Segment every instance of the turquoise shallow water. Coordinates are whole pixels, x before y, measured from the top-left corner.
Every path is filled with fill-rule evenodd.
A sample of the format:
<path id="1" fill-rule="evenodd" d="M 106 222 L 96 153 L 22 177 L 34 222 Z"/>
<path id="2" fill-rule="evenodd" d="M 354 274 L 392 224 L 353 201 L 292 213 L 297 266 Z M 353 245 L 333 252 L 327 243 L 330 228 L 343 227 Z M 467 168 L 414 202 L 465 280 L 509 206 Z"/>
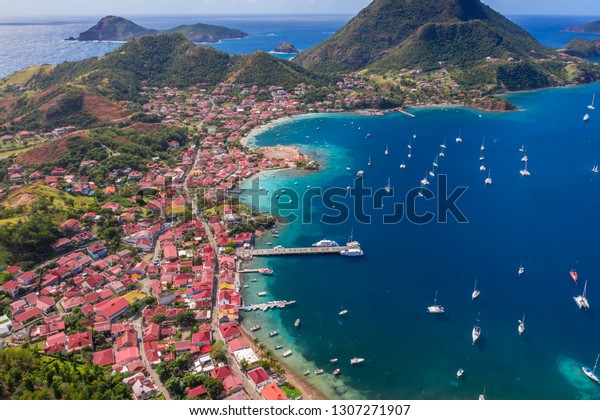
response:
<path id="1" fill-rule="evenodd" d="M 324 170 L 309 174 L 292 171 L 262 176 L 261 186 L 273 193 L 277 187 L 302 193 L 307 187 L 345 187 L 351 184 L 357 170 L 364 170 L 365 185 L 382 189 L 389 176 L 396 196 L 403 197 L 408 190 L 419 185 L 446 137 L 445 157 L 438 157 L 439 174 L 447 174 L 449 187 L 468 186 L 458 204 L 470 223 L 460 224 L 450 217 L 448 223 L 413 224 L 405 220 L 392 226 L 381 223 L 381 211 L 374 210 L 371 224 L 362 224 L 351 219 L 337 226 L 320 223 L 280 225 L 281 238 L 266 234 L 258 245 L 305 246 L 324 238 L 345 242 L 351 229 L 365 251 L 365 257 L 352 259 L 335 255 L 261 259 L 252 264 L 274 268 L 275 276 L 247 283 L 246 301 L 257 302 L 256 291 L 269 291 L 268 299 L 297 299 L 295 308 L 248 315 L 247 324 L 263 323 L 264 341 L 273 346 L 280 341 L 295 352 L 288 360 L 299 371 L 320 367 L 330 374 L 312 378 L 331 396 L 343 398 L 397 398 L 474 399 L 486 388 L 489 399 L 562 399 L 599 398 L 600 390 L 581 373 L 581 365 L 592 365 L 600 348 L 597 331 L 600 300 L 600 271 L 595 263 L 599 251 L 600 178 L 590 170 L 600 162 L 600 114 L 586 110 L 593 92 L 600 92 L 599 84 L 518 94 L 509 97 L 521 110 L 503 115 L 462 109 L 417 109 L 414 119 L 400 114 L 374 118 L 349 115 L 306 116 L 273 128 L 257 137 L 258 145 L 288 144 L 300 146 L 303 151 L 325 163 Z M 589 279 L 587 295 L 592 309 L 581 313 L 572 298 L 582 292 L 584 279 Z M 493 186 L 484 186 L 485 173 L 480 172 L 480 147 L 485 136 L 485 165 L 492 170 Z M 440 316 L 426 314 L 426 307 L 432 303 L 436 288 L 446 313 Z M 522 178 L 520 146 L 525 144 L 531 176 Z M 471 345 L 471 330 L 479 313 L 482 336 L 475 345 Z M 580 284 L 576 285 L 568 276 L 579 251 Z M 342 374 L 336 379 L 330 373 L 335 367 L 328 359 L 339 357 Z M 311 209 L 313 216 L 331 212 L 315 201 Z M 363 366 L 351 367 L 348 360 L 355 356 L 367 359 Z M 526 312 L 526 332 L 520 337 L 516 328 Z M 472 302 L 471 294 L 476 276 L 481 296 Z M 416 131 L 411 160 L 406 157 L 408 143 Z M 265 334 L 275 327 L 282 333 L 277 339 L 269 339 Z M 417 204 L 419 211 L 436 209 L 433 202 Z M 526 272 L 521 278 L 516 273 L 522 259 Z M 350 311 L 345 319 L 337 315 L 342 306 Z M 466 370 L 460 381 L 454 374 L 459 367 Z M 303 321 L 300 330 L 292 327 L 296 317 Z M 593 116 L 587 124 L 581 120 L 587 111 Z M 408 167 L 402 171 L 398 166 L 403 159 Z M 464 142 L 454 142 L 459 131 Z M 436 192 L 437 178 L 429 187 Z M 374 165 L 366 166 L 370 154 Z M 386 201 L 383 212 L 392 208 Z"/>

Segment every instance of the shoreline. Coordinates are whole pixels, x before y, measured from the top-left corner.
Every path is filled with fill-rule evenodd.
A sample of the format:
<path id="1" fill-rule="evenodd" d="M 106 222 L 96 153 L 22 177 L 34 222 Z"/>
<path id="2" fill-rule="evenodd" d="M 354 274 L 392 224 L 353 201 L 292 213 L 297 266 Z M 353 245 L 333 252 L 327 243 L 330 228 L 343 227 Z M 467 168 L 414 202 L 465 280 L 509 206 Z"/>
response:
<path id="1" fill-rule="evenodd" d="M 325 393 L 314 384 L 311 384 L 300 375 L 295 372 L 283 359 L 278 357 L 278 361 L 285 369 L 285 375 L 289 382 L 300 391 L 304 400 L 329 400 Z M 249 341 L 254 352 L 258 354 L 254 341 L 254 338 L 240 322 L 239 326 L 243 336 Z"/>

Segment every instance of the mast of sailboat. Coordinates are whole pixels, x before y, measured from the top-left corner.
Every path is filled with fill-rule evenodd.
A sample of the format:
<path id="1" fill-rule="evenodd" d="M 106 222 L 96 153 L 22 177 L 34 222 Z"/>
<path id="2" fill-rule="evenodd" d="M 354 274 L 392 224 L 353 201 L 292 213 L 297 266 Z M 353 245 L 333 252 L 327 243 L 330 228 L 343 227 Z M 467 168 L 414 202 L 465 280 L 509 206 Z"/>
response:
<path id="1" fill-rule="evenodd" d="M 586 295 L 587 281 L 586 279 L 584 286 L 583 295 L 582 295 L 585 299 Z"/>
<path id="2" fill-rule="evenodd" d="M 600 359 L 600 353 L 599 353 L 596 360 L 595 364 L 593 368 L 592 373 L 594 373 L 597 367 L 599 359 Z"/>
<path id="3" fill-rule="evenodd" d="M 437 297 L 438 291 L 436 288 L 436 291 L 434 299 L 434 306 L 436 306 L 437 302 Z"/>

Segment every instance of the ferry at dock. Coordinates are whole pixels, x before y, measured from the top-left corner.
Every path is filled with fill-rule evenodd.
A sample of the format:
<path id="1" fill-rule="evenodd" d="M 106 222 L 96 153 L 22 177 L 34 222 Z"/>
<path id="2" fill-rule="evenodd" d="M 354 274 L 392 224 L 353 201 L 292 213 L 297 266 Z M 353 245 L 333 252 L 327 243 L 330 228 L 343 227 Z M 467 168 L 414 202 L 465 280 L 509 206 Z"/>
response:
<path id="1" fill-rule="evenodd" d="M 323 239 L 311 245 L 314 247 L 338 247 L 339 245 L 336 241 L 325 239 Z"/>

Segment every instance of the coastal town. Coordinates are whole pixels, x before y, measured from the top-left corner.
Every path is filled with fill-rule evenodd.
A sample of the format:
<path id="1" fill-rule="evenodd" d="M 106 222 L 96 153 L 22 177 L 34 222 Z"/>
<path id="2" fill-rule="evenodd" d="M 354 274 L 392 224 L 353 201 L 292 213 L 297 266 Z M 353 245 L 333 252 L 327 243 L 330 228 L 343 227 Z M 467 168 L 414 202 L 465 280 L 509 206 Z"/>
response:
<path id="1" fill-rule="evenodd" d="M 254 86 L 223 84 L 211 89 L 202 84 L 183 90 L 142 85 L 140 95 L 144 99 L 143 112 L 156 119 L 159 126 L 186 126 L 188 138 L 168 141 L 169 164 L 157 158 L 145 163 L 143 171 L 125 167 L 112 169 L 101 183 L 91 181 L 86 174 L 100 164 L 96 159 L 81 160 L 75 173 L 61 167 L 40 167 L 33 159 L 41 154 L 34 148 L 12 158 L 7 170 L 8 187 L 1 190 L 3 208 L 18 207 L 22 213 L 15 222 L 27 221 L 27 206 L 58 206 L 59 200 L 66 208 L 54 213 L 55 232 L 47 258 L 36 262 L 20 261 L 15 257 L 1 269 L 0 278 L 0 346 L 33 346 L 46 357 L 78 355 L 122 379 L 136 399 L 286 399 L 319 398 L 284 368 L 280 360 L 240 325 L 243 315 L 241 260 L 253 246 L 256 234 L 272 227 L 275 219 L 252 212 L 235 199 L 234 189 L 247 179 L 269 170 L 292 168 L 311 170 L 319 165 L 294 147 L 248 148 L 243 143 L 274 120 L 307 112 L 335 112 L 354 107 L 360 102 L 374 104 L 382 99 L 361 79 L 345 78 L 325 101 L 306 105 L 297 99 L 311 87 L 300 85 L 292 92 L 274 86 L 264 90 Z M 9 144 L 16 138 L 40 143 L 43 148 L 84 133 L 74 126 L 64 126 L 47 133 L 21 132 L 6 140 Z M 149 130 L 153 123 L 135 122 L 124 130 Z M 111 158 L 118 157 L 119 151 L 109 150 Z M 3 224 L 10 226 L 16 219 L 8 218 Z"/>

